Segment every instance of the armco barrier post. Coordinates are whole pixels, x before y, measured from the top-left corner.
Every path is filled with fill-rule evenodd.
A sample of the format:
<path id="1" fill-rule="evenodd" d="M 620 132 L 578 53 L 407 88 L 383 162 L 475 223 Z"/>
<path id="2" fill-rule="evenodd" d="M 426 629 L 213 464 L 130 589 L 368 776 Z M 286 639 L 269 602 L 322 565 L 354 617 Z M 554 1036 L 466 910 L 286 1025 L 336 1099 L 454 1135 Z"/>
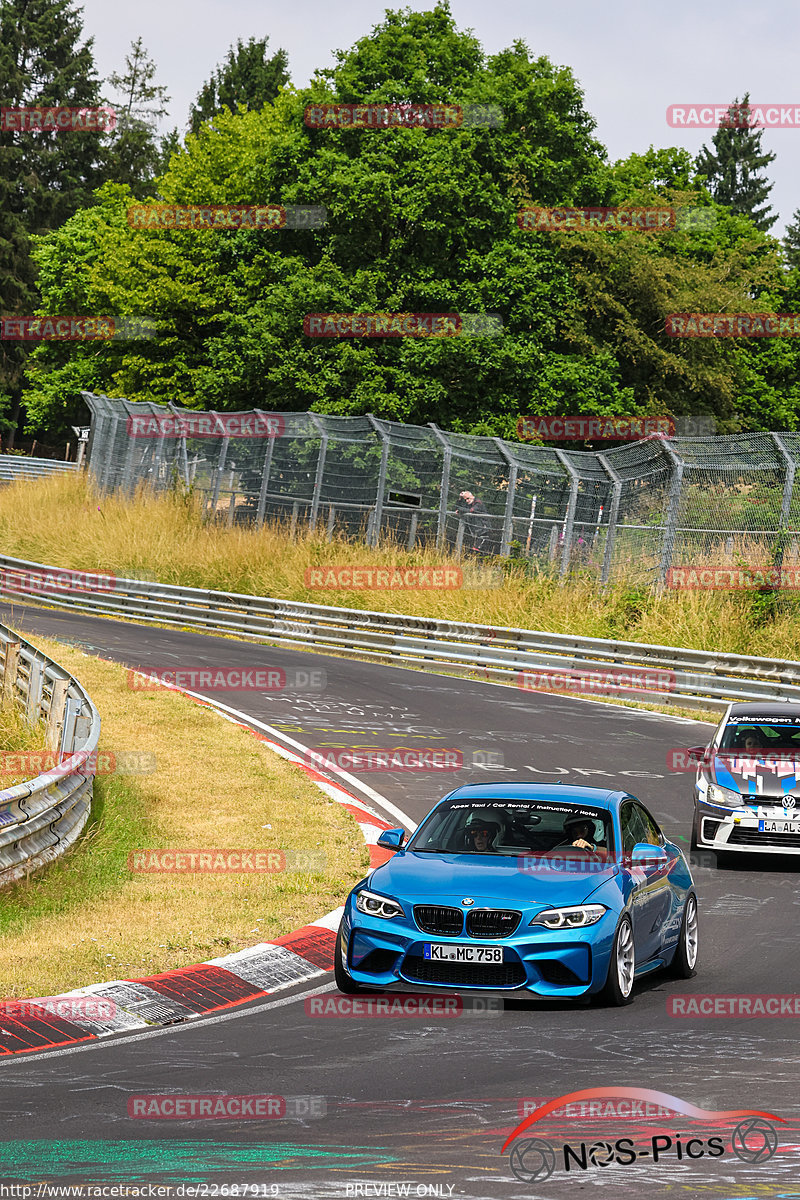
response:
<path id="1" fill-rule="evenodd" d="M 68 678 L 53 678 L 52 683 L 51 698 L 46 727 L 46 748 L 50 751 L 57 751 L 60 745 L 63 728 L 69 682 Z"/>
<path id="2" fill-rule="evenodd" d="M 5 641 L 3 681 L 3 705 L 10 703 L 15 699 L 20 650 L 20 641 Z"/>

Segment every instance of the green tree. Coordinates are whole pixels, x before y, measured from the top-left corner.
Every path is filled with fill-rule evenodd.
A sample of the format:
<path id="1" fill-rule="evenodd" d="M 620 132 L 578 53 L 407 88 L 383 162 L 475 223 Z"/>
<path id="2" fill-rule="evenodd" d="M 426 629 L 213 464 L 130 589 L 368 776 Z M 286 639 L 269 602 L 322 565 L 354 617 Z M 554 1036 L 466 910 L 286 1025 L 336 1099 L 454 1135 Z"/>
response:
<path id="1" fill-rule="evenodd" d="M 787 227 L 783 240 L 784 254 L 786 261 L 790 268 L 795 269 L 800 268 L 800 207 L 794 211 L 792 222 Z"/>
<path id="2" fill-rule="evenodd" d="M 145 48 L 140 37 L 131 43 L 131 50 L 126 56 L 124 73 L 113 72 L 107 80 L 116 93 L 112 102 L 117 115 L 117 126 L 110 139 L 106 154 L 105 176 L 109 180 L 129 186 L 137 197 L 143 197 L 152 191 L 153 180 L 162 167 L 164 154 L 156 133 L 158 121 L 166 114 L 170 98 L 165 87 L 155 83 L 156 67 Z M 173 145 L 170 137 L 169 146 Z"/>
<path id="3" fill-rule="evenodd" d="M 749 93 L 745 93 L 743 100 L 733 102 L 713 138 L 713 151 L 704 145 L 696 161 L 697 174 L 706 184 L 714 199 L 734 212 L 749 216 L 756 228 L 767 232 L 778 219 L 767 202 L 773 185 L 761 172 L 773 162 L 776 154 L 762 150 L 762 130 L 755 128 L 749 102 Z"/>
<path id="4" fill-rule="evenodd" d="M 281 48 L 272 57 L 267 56 L 268 37 L 257 39 L 251 37 L 245 45 L 240 38 L 235 48 L 231 47 L 224 62 L 220 64 L 201 90 L 195 103 L 190 108 L 190 130 L 196 134 L 203 122 L 212 118 L 225 108 L 235 113 L 240 103 L 249 111 L 259 109 L 274 100 L 280 88 L 289 82 L 288 54 Z"/>
<path id="5" fill-rule="evenodd" d="M 36 351 L 29 402 L 32 428 L 71 420 L 82 388 L 139 400 L 174 401 L 198 408 L 305 410 L 357 415 L 370 411 L 388 419 L 514 437 L 518 416 L 530 413 L 713 413 L 730 427 L 790 414 L 798 402 L 788 382 L 798 355 L 791 345 L 749 347 L 736 340 L 668 338 L 665 321 L 669 312 L 742 310 L 784 303 L 776 242 L 745 218 L 715 204 L 692 180 L 691 162 L 681 150 L 653 150 L 610 166 L 571 72 L 529 52 L 522 41 L 488 58 L 472 34 L 456 29 L 446 4 L 425 12 L 394 12 L 301 92 L 288 88 L 257 112 L 221 112 L 174 154 L 158 188 L 168 202 L 324 205 L 328 222 L 320 229 L 209 231 L 131 229 L 125 219 L 128 189 L 103 189 L 96 208 L 80 215 L 38 245 L 43 298 L 53 313 L 69 302 L 99 311 L 151 315 L 160 331 L 153 341 L 84 346 L 46 344 Z M 529 233 L 517 225 L 520 205 L 659 204 L 705 206 L 717 223 L 698 231 Z M 308 313 L 373 311 L 499 313 L 505 326 L 501 337 L 322 339 L 303 335 L 303 318 Z M 356 129 L 316 128 L 304 124 L 305 106 L 357 100 L 365 103 L 416 101 L 499 106 L 505 116 L 500 127 Z"/>
<path id="6" fill-rule="evenodd" d="M 30 313 L 36 305 L 35 270 L 30 254 L 30 236 L 57 227 L 79 209 L 93 202 L 92 192 L 101 180 L 102 135 L 96 132 L 0 131 L 0 305 L 5 313 Z M 64 106 L 93 107 L 100 103 L 100 86 L 95 70 L 91 38 L 83 42 L 81 12 L 71 0 L 0 0 L 0 77 L 4 107 Z M 5 407 L 3 421 L 12 445 L 20 417 L 24 370 L 29 346 L 4 342 L 0 348 L 0 402 Z"/>

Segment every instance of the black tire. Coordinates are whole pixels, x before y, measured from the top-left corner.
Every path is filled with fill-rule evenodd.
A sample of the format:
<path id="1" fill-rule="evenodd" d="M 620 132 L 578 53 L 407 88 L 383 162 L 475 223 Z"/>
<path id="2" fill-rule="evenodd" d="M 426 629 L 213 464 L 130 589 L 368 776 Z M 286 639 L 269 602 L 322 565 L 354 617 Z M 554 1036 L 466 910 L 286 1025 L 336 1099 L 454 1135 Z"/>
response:
<path id="1" fill-rule="evenodd" d="M 353 981 L 349 975 L 345 971 L 342 959 L 341 946 L 341 936 L 337 934 L 334 956 L 334 977 L 336 985 L 340 992 L 350 995 L 359 994 L 365 991 L 360 985 Z"/>
<path id="2" fill-rule="evenodd" d="M 619 1007 L 631 1003 L 633 999 L 633 973 L 635 969 L 635 959 L 632 922 L 629 916 L 625 913 L 618 924 L 614 937 L 607 978 L 603 987 L 597 996 L 597 1002 L 603 1006 Z M 623 960 L 630 963 L 628 969 L 623 972 L 620 966 Z"/>
<path id="3" fill-rule="evenodd" d="M 687 899 L 684 909 L 678 945 L 669 968 L 670 974 L 677 978 L 686 979 L 693 977 L 696 973 L 696 966 L 699 949 L 699 943 L 697 921 L 697 903 L 696 896 L 692 893 Z"/>

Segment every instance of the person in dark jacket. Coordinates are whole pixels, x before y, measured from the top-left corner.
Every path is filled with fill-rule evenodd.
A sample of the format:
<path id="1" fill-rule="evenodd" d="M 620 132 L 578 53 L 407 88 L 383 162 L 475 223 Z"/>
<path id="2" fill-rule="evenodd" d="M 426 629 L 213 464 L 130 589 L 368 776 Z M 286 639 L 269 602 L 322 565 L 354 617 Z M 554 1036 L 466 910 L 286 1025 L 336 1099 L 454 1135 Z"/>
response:
<path id="1" fill-rule="evenodd" d="M 457 509 L 459 516 L 463 519 L 470 549 L 476 554 L 485 555 L 490 554 L 490 524 L 488 511 L 482 501 L 476 498 L 472 492 L 465 490 L 460 493 Z"/>

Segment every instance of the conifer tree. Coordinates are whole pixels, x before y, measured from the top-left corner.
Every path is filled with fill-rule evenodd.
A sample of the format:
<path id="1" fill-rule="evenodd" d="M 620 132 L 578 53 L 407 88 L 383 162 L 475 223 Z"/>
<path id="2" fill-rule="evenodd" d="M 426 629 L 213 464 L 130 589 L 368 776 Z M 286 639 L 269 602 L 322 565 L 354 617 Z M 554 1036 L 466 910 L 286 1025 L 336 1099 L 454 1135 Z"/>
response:
<path id="1" fill-rule="evenodd" d="M 713 151 L 704 145 L 695 163 L 698 175 L 706 184 L 714 199 L 734 212 L 749 216 L 756 228 L 763 232 L 768 231 L 777 219 L 767 201 L 773 185 L 761 172 L 776 158 L 775 153 L 763 151 L 761 144 L 762 130 L 755 128 L 747 92 L 740 103 L 737 99 L 732 103 L 713 138 Z"/>

